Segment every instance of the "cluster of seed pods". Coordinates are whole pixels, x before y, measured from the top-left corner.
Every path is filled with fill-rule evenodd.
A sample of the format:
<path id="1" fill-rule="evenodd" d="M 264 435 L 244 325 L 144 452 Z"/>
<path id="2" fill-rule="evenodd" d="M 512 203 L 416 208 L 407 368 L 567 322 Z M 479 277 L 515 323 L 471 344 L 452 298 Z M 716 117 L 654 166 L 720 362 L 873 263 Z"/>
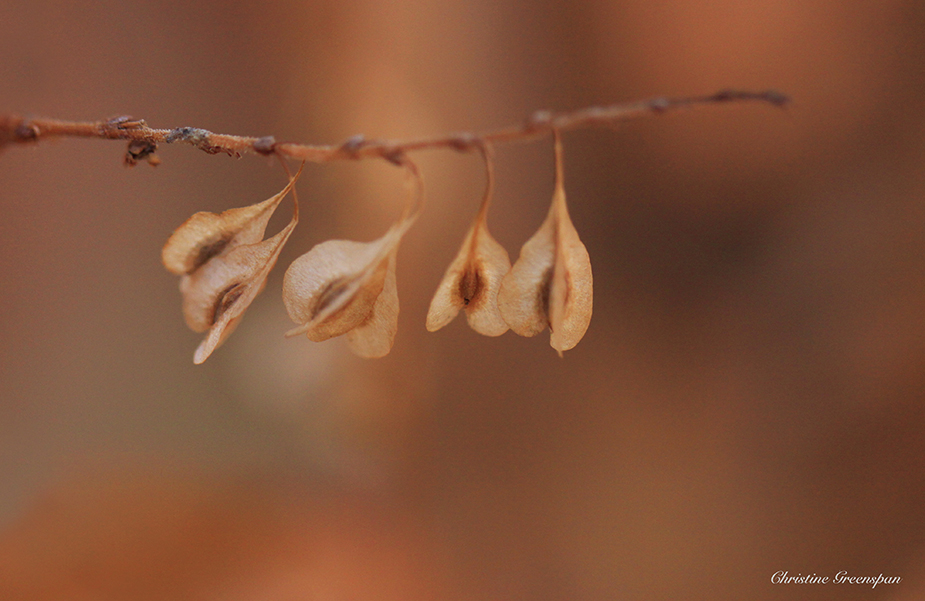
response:
<path id="1" fill-rule="evenodd" d="M 499 336 L 509 329 L 522 336 L 534 336 L 549 327 L 551 346 L 560 353 L 576 346 L 588 328 L 592 311 L 592 276 L 589 256 L 568 215 L 563 180 L 562 146 L 558 133 L 554 131 L 555 181 L 550 209 L 539 230 L 522 246 L 518 260 L 512 265 L 507 252 L 488 232 L 487 215 L 494 187 L 492 152 L 487 142 L 479 145 L 486 164 L 486 187 L 481 206 L 457 254 L 440 282 L 427 314 L 426 326 L 429 331 L 439 330 L 464 310 L 471 329 L 486 336 Z M 228 337 L 265 284 L 281 250 L 298 222 L 298 203 L 295 187 L 301 168 L 281 192 L 260 203 L 219 213 L 197 212 L 173 233 L 161 251 L 165 268 L 179 276 L 184 316 L 191 330 L 207 333 L 194 355 L 194 364 L 202 363 Z M 397 332 L 399 305 L 396 278 L 396 258 L 400 242 L 417 217 L 423 204 L 423 185 L 417 166 L 404 156 L 399 158 L 406 170 L 409 201 L 400 219 L 381 237 L 369 243 L 333 239 L 319 244 L 290 264 L 283 281 L 283 300 L 290 318 L 297 324 L 286 336 L 305 335 L 314 342 L 344 335 L 350 350 L 362 357 L 382 357 L 390 352 Z M 294 212 L 290 223 L 272 238 L 264 239 L 268 221 L 281 202 L 292 191 Z"/>

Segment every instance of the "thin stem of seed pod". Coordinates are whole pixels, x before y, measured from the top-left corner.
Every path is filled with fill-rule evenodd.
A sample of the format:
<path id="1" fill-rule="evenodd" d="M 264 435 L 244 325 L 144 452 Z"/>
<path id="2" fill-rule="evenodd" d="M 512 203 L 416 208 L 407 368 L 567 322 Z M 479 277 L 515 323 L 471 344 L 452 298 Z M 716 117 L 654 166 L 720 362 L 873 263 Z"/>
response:
<path id="1" fill-rule="evenodd" d="M 58 137 L 78 137 L 125 140 L 129 144 L 124 159 L 129 167 L 144 159 L 155 165 L 159 162 L 155 154 L 159 144 L 186 143 L 210 154 L 221 153 L 237 157 L 250 152 L 265 155 L 274 154 L 297 160 L 316 162 L 378 158 L 401 164 L 406 153 L 429 149 L 451 149 L 469 151 L 486 142 L 497 144 L 529 141 L 549 135 L 554 130 L 562 131 L 581 128 L 609 126 L 632 119 L 699 107 L 728 103 L 757 102 L 783 107 L 789 102 L 789 98 L 775 91 L 754 92 L 729 90 L 706 96 L 679 98 L 657 98 L 602 107 L 593 107 L 567 112 L 537 111 L 521 124 L 478 134 L 466 132 L 411 140 L 368 140 L 361 136 L 355 136 L 338 145 L 312 145 L 278 142 L 271 136 L 257 137 L 217 134 L 204 129 L 189 127 L 170 129 L 153 129 L 142 120 L 124 116 L 93 122 L 79 122 L 41 118 L 29 118 L 14 114 L 0 115 L 0 149 L 16 143 L 31 143 Z"/>
<path id="2" fill-rule="evenodd" d="M 487 211 L 493 195 L 494 185 L 494 164 L 493 160 L 494 154 L 493 147 L 491 142 L 483 140 L 478 146 L 484 162 L 486 174 L 486 180 L 485 189 L 482 202 L 477 217 L 477 221 L 484 223 L 487 217 Z"/>
<path id="3" fill-rule="evenodd" d="M 406 155 L 402 154 L 401 156 L 388 159 L 402 166 L 406 169 L 406 187 L 410 187 L 410 192 L 411 200 L 406 204 L 401 217 L 401 221 L 409 223 L 416 219 L 423 210 L 424 206 L 424 185 L 423 178 L 417 165 Z"/>
<path id="4" fill-rule="evenodd" d="M 305 161 L 302 161 L 294 178 L 291 171 L 291 170 L 286 160 L 281 156 L 277 156 L 288 178 L 289 182 L 293 182 L 294 179 L 298 179 L 304 169 Z M 299 217 L 299 203 L 297 195 L 297 191 L 294 183 L 291 190 L 293 197 L 294 206 L 293 219 L 297 224 Z"/>
<path id="5" fill-rule="evenodd" d="M 555 165 L 555 186 L 557 191 L 564 189 L 564 167 L 563 152 L 561 138 L 561 134 L 558 129 L 554 129 L 553 132 L 554 157 Z"/>

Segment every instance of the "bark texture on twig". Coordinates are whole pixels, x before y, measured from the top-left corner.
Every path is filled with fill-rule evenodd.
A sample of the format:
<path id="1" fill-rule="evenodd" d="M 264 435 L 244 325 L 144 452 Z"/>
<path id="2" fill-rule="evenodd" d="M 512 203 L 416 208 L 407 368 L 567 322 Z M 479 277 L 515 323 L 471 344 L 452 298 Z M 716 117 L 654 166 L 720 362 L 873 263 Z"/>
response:
<path id="1" fill-rule="evenodd" d="M 524 141 L 548 135 L 553 131 L 612 125 L 626 120 L 688 108 L 734 102 L 760 102 L 783 107 L 790 100 L 778 92 L 723 91 L 712 95 L 682 98 L 657 98 L 602 107 L 592 107 L 569 112 L 537 111 L 521 124 L 478 134 L 466 132 L 409 140 L 368 140 L 361 136 L 355 136 L 338 145 L 311 145 L 276 141 L 272 136 L 254 137 L 220 134 L 193 127 L 181 127 L 173 129 L 157 129 L 149 127 L 144 120 L 121 116 L 94 122 L 78 122 L 44 118 L 29 118 L 14 114 L 0 115 L 0 148 L 16 143 L 31 143 L 57 137 L 81 137 L 124 140 L 128 141 L 125 163 L 131 166 L 144 159 L 155 165 L 159 161 L 154 153 L 161 144 L 186 143 L 210 154 L 222 153 L 236 157 L 251 152 L 264 155 L 277 154 L 284 157 L 312 162 L 381 158 L 400 164 L 405 153 L 420 150 L 442 148 L 467 151 L 487 143 L 502 143 Z"/>

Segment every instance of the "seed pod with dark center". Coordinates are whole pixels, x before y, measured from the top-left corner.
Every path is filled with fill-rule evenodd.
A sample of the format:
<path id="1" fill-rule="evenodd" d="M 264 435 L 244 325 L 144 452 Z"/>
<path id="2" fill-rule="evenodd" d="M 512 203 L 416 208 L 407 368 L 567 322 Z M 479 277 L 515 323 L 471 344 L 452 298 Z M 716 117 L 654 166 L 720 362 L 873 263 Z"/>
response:
<path id="1" fill-rule="evenodd" d="M 317 245 L 292 263 L 284 276 L 283 299 L 290 318 L 300 326 L 286 333 L 287 337 L 305 334 L 310 340 L 318 342 L 345 334 L 350 349 L 360 357 L 373 358 L 386 356 L 391 350 L 397 330 L 399 305 L 395 275 L 397 251 L 402 238 L 416 218 L 417 212 L 411 213 L 411 206 L 416 205 L 419 212 L 423 196 L 423 184 L 415 166 L 406 159 L 403 164 L 408 170 L 410 195 L 409 206 L 401 220 L 395 224 L 379 239 L 366 243 L 344 240 L 330 240 Z"/>
<path id="2" fill-rule="evenodd" d="M 493 171 L 489 147 L 483 146 L 487 175 L 486 191 L 481 207 L 457 255 L 446 271 L 431 302 L 426 321 L 427 330 L 432 332 L 440 329 L 453 320 L 461 309 L 465 311 L 470 327 L 480 334 L 497 337 L 509 329 L 498 308 L 497 297 L 502 278 L 510 271 L 511 265 L 507 251 L 492 237 L 487 228 L 487 211 L 493 188 Z"/>
<path id="3" fill-rule="evenodd" d="M 369 358 L 382 357 L 391 350 L 396 332 L 399 307 L 395 273 L 396 256 L 399 243 L 412 220 L 406 220 L 395 225 L 380 239 L 366 243 L 344 240 L 331 240 L 317 245 L 292 263 L 285 274 L 283 286 L 283 299 L 290 318 L 301 325 L 287 332 L 287 337 L 305 334 L 310 340 L 318 342 L 346 334 L 348 345 L 357 355 Z"/>
<path id="4" fill-rule="evenodd" d="M 253 300 L 263 289 L 282 248 L 298 221 L 298 204 L 294 194 L 294 212 L 290 223 L 271 239 L 263 240 L 267 224 L 274 210 L 293 187 L 301 169 L 283 190 L 269 199 L 251 206 L 225 211 L 219 215 L 202 212 L 196 214 L 173 233 L 162 251 L 162 259 L 168 270 L 181 275 L 180 289 L 183 300 L 183 312 L 187 325 L 195 332 L 209 332 L 194 354 L 194 363 L 200 364 L 230 335 Z"/>
<path id="5" fill-rule="evenodd" d="M 549 326 L 551 331 L 550 345 L 560 353 L 572 348 L 580 341 L 588 327 L 592 312 L 592 275 L 589 256 L 572 223 L 567 210 L 563 181 L 561 143 L 556 132 L 555 139 L 556 171 L 555 188 L 551 206 L 546 218 L 536 233 L 523 246 L 519 257 L 508 274 L 502 280 L 498 297 L 498 302 L 502 317 L 514 332 L 523 336 L 534 336 Z"/>

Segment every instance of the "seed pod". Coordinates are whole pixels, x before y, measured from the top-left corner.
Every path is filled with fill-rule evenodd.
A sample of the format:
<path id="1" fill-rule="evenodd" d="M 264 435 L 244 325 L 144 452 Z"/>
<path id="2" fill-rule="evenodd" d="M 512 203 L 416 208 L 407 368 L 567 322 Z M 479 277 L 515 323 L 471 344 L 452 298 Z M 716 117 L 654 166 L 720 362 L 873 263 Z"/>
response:
<path id="1" fill-rule="evenodd" d="M 256 243 L 262 240 L 268 222 L 276 208 L 292 187 L 293 179 L 281 192 L 262 202 L 245 207 L 229 209 L 219 214 L 208 212 L 197 212 L 173 232 L 162 250 L 162 261 L 167 270 L 177 275 L 190 274 L 214 257 L 239 245 Z"/>
<path id="2" fill-rule="evenodd" d="M 395 273 L 397 251 L 402 238 L 415 220 L 423 202 L 423 183 L 415 165 L 402 155 L 395 159 L 406 168 L 408 176 L 409 203 L 402 218 L 379 239 L 366 243 L 343 240 L 330 240 L 317 245 L 292 263 L 284 276 L 283 299 L 290 318 L 300 326 L 286 333 L 287 337 L 305 334 L 310 340 L 318 342 L 346 334 L 348 345 L 355 354 L 367 358 L 383 357 L 390 352 L 397 330 L 399 306 Z"/>
<path id="3" fill-rule="evenodd" d="M 550 345 L 560 353 L 572 348 L 580 341 L 588 327 L 592 312 L 592 275 L 589 256 L 572 223 L 567 210 L 563 181 L 561 140 L 555 133 L 556 178 L 554 193 L 550 209 L 545 220 L 536 233 L 523 245 L 519 258 L 501 282 L 498 299 L 501 315 L 515 333 L 524 336 L 534 336 L 549 326 L 551 331 Z"/>
<path id="4" fill-rule="evenodd" d="M 478 333 L 489 336 L 499 336 L 509 329 L 498 308 L 497 297 L 502 278 L 510 271 L 511 265 L 507 251 L 492 237 L 487 228 L 487 212 L 493 189 L 493 170 L 490 147 L 483 146 L 487 177 L 486 189 L 482 204 L 474 222 L 467 233 L 459 252 L 446 271 L 431 302 L 426 321 L 428 331 L 437 331 L 453 320 L 461 309 L 465 310 L 469 326 Z"/>
<path id="5" fill-rule="evenodd" d="M 305 333 L 310 340 L 318 342 L 346 334 L 349 347 L 359 356 L 370 358 L 385 356 L 391 349 L 396 332 L 399 306 L 395 273 L 396 254 L 401 239 L 414 219 L 408 219 L 392 227 L 383 237 L 368 243 L 343 240 L 331 240 L 317 245 L 292 263 L 284 276 L 283 299 L 290 318 L 301 325 L 286 333 L 287 338 Z"/>
<path id="6" fill-rule="evenodd" d="M 293 187 L 300 174 L 301 168 L 283 190 L 269 199 L 251 206 L 225 211 L 219 215 L 203 212 L 197 213 L 175 231 L 162 251 L 162 259 L 168 270 L 181 275 L 180 289 L 183 300 L 183 312 L 187 325 L 195 332 L 209 332 L 194 354 L 194 364 L 200 364 L 230 335 L 253 300 L 265 288 L 266 280 L 280 253 L 298 221 L 298 204 Z M 284 229 L 270 239 L 262 240 L 267 224 L 275 209 L 291 189 L 294 196 L 294 208 L 292 220 Z"/>

